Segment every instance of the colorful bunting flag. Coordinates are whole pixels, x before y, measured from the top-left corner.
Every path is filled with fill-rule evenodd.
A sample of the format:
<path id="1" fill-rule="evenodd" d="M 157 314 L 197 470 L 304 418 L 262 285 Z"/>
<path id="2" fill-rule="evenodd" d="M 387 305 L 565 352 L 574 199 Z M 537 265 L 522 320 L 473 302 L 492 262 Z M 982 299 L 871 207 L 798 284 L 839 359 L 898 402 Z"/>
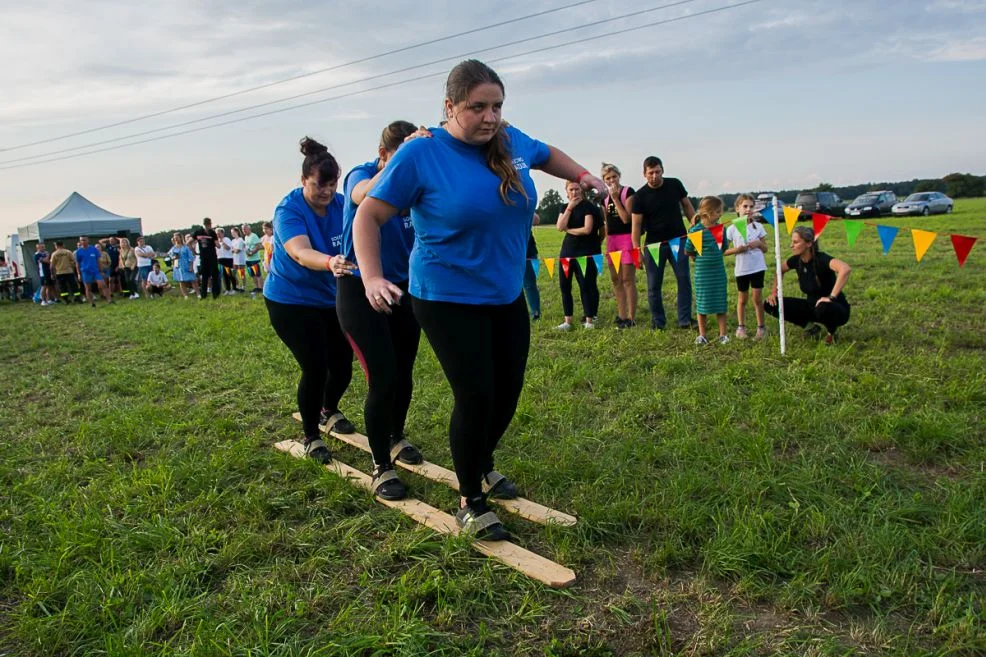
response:
<path id="1" fill-rule="evenodd" d="M 588 261 L 587 256 L 583 256 L 575 258 L 581 272 L 585 275 L 587 274 L 587 263 Z"/>
<path id="2" fill-rule="evenodd" d="M 591 256 L 595 264 L 597 274 L 601 273 L 603 268 L 603 258 L 602 254 L 598 254 Z"/>
<path id="3" fill-rule="evenodd" d="M 766 205 L 760 212 L 761 216 L 768 225 L 774 226 L 775 224 L 774 210 L 772 205 Z"/>
<path id="4" fill-rule="evenodd" d="M 545 258 L 545 264 L 549 274 L 549 278 L 553 278 L 554 273 L 555 269 L 555 262 L 556 262 L 554 258 Z"/>
<path id="5" fill-rule="evenodd" d="M 709 231 L 712 235 L 717 245 L 721 250 L 723 241 L 723 236 L 724 224 L 716 224 L 708 228 Z"/>
<path id="6" fill-rule="evenodd" d="M 849 219 L 843 221 L 846 233 L 848 244 L 851 248 L 853 246 L 864 226 L 864 222 L 861 220 L 847 220 Z"/>
<path id="7" fill-rule="evenodd" d="M 535 258 L 531 260 L 532 269 L 534 270 L 535 279 L 537 279 L 539 275 L 540 264 L 539 260 Z"/>
<path id="8" fill-rule="evenodd" d="M 937 236 L 937 233 L 918 229 L 911 229 L 915 250 L 916 262 L 920 262 Z"/>
<path id="9" fill-rule="evenodd" d="M 682 247 L 682 238 L 675 238 L 671 240 L 670 239 L 669 243 L 673 256 L 676 260 L 680 258 L 680 251 Z"/>
<path id="10" fill-rule="evenodd" d="M 962 235 L 954 234 L 950 236 L 960 267 L 963 266 L 970 252 L 978 238 Z"/>
<path id="11" fill-rule="evenodd" d="M 812 213 L 813 229 L 814 235 L 816 239 L 820 237 L 831 217 L 830 216 L 818 213 Z"/>
<path id="12" fill-rule="evenodd" d="M 612 262 L 617 273 L 619 273 L 620 269 L 621 262 L 622 256 L 622 251 L 614 251 L 609 253 L 610 258 Z"/>
<path id="13" fill-rule="evenodd" d="M 732 221 L 733 226 L 741 236 L 744 242 L 748 241 L 747 240 L 747 221 L 746 217 L 740 217 Z"/>
<path id="14" fill-rule="evenodd" d="M 687 236 L 693 245 L 698 255 L 702 255 L 703 231 L 696 231 L 694 232 L 690 232 Z"/>
<path id="15" fill-rule="evenodd" d="M 883 246 L 884 255 L 888 254 L 891 247 L 899 231 L 899 227 L 880 225 L 876 225 L 878 233 Z"/>
<path id="16" fill-rule="evenodd" d="M 638 269 L 640 269 L 642 265 L 641 262 L 641 257 L 640 248 L 633 248 L 631 251 L 631 256 L 634 266 Z"/>
<path id="17" fill-rule="evenodd" d="M 783 210 L 785 222 L 789 235 L 793 233 L 793 229 L 801 213 L 800 208 L 784 207 Z"/>
<path id="18" fill-rule="evenodd" d="M 570 277 L 570 269 L 571 265 L 570 258 L 560 258 L 562 266 L 563 273 L 565 277 Z"/>
<path id="19" fill-rule="evenodd" d="M 649 253 L 651 258 L 655 264 L 659 263 L 659 257 L 660 243 L 654 243 L 646 246 L 646 248 Z"/>

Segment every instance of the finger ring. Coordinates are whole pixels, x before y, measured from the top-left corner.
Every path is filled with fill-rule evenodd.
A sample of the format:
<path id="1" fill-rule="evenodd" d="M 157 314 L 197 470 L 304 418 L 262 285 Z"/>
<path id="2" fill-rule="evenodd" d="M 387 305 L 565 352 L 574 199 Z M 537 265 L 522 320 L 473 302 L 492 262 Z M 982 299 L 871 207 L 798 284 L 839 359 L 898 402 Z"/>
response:
<path id="1" fill-rule="evenodd" d="M 378 301 L 382 301 L 383 299 L 383 297 L 379 295 L 377 295 L 373 298 Z"/>

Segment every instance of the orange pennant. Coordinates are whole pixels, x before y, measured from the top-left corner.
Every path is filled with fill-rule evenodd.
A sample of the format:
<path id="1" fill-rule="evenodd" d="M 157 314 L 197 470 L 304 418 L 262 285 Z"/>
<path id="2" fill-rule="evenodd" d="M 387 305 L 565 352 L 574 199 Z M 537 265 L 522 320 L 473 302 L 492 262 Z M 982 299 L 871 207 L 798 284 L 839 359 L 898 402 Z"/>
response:
<path id="1" fill-rule="evenodd" d="M 698 255 L 702 255 L 702 250 L 703 236 L 702 231 L 696 231 L 688 233 L 688 237 Z"/>
<path id="2" fill-rule="evenodd" d="M 544 261 L 549 274 L 549 278 L 553 278 L 554 273 L 555 269 L 555 258 L 545 258 Z"/>
<path id="3" fill-rule="evenodd" d="M 915 249 L 916 261 L 920 262 L 937 236 L 937 233 L 918 229 L 911 229 Z"/>
<path id="4" fill-rule="evenodd" d="M 617 273 L 619 273 L 621 263 L 622 255 L 622 251 L 615 251 L 609 253 L 610 258 Z"/>
<path id="5" fill-rule="evenodd" d="M 783 210 L 785 222 L 789 234 L 793 234 L 793 229 L 801 213 L 800 209 L 785 206 Z"/>

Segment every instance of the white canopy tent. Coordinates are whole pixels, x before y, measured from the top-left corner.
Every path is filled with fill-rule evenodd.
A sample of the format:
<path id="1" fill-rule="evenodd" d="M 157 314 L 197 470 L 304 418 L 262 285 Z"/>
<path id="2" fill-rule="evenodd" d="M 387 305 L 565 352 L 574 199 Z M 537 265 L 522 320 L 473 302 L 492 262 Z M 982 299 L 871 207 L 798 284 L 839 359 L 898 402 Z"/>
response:
<path id="1" fill-rule="evenodd" d="M 38 241 L 65 240 L 67 248 L 74 249 L 78 236 L 86 235 L 93 239 L 114 236 L 128 236 L 141 234 L 142 227 L 140 218 L 121 216 L 108 211 L 96 205 L 77 192 L 73 192 L 67 199 L 46 216 L 27 226 L 18 228 L 18 232 L 27 276 L 31 278 L 36 287 L 39 282 L 39 274 L 36 268 L 33 256 Z M 49 244 L 49 253 L 54 245 Z"/>

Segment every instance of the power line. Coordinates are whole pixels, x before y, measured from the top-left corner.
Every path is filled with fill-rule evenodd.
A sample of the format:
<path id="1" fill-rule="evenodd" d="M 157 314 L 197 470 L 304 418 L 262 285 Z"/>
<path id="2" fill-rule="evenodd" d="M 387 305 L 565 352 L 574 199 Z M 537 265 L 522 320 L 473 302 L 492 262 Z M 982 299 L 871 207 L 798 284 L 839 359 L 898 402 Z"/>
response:
<path id="1" fill-rule="evenodd" d="M 0 152 L 12 151 L 101 131 L 192 108 L 265 89 L 324 73 L 359 64 L 464 36 L 484 31 L 592 3 L 599 0 L 581 0 L 576 2 L 556 8 L 542 11 L 426 41 L 309 72 L 292 76 L 260 85 L 172 108 L 151 113 L 101 126 L 5 148 L 0 148 Z"/>
<path id="2" fill-rule="evenodd" d="M 0 170 L 8 170 L 66 160 L 143 144 L 211 129 L 341 99 L 410 83 L 448 74 L 443 70 L 330 97 L 290 106 L 178 132 L 137 141 L 49 159 L 6 166 L 0 166 Z M 758 3 L 764 0 L 747 0 L 740 2 L 669 19 L 644 24 L 544 47 L 489 60 L 489 64 L 557 49 L 578 43 L 582 43 L 703 16 L 717 13 Z"/>
<path id="3" fill-rule="evenodd" d="M 8 160 L 0 161 L 0 171 L 7 165 L 45 158 L 52 156 L 82 150 L 185 127 L 314 95 L 346 87 L 424 68 L 431 65 L 460 59 L 490 51 L 504 48 L 584 29 L 694 2 L 698 0 L 678 0 L 674 2 L 605 19 L 588 24 L 566 28 L 455 55 L 441 58 L 383 73 L 368 76 L 363 78 L 256 104 L 139 132 L 48 152 Z"/>

